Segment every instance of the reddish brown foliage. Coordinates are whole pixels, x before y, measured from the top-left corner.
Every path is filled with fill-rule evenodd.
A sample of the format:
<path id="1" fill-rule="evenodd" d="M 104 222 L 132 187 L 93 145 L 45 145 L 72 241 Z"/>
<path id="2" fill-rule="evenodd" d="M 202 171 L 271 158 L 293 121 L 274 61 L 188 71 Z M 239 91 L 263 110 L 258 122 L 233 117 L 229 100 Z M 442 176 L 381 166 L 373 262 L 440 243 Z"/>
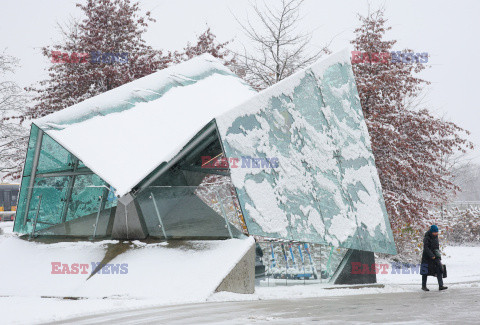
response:
<path id="1" fill-rule="evenodd" d="M 444 158 L 457 152 L 464 152 L 473 145 L 462 137 L 467 131 L 450 122 L 434 117 L 425 109 L 420 109 L 416 103 L 423 88 L 428 82 L 415 75 L 426 67 L 420 63 L 393 63 L 389 60 L 382 62 L 364 62 L 352 64 L 363 111 L 371 138 L 373 151 L 382 186 L 387 209 L 396 239 L 400 236 L 402 230 L 422 224 L 422 220 L 427 216 L 427 209 L 433 205 L 447 200 L 447 195 L 459 189 L 451 182 L 450 171 L 445 167 Z M 356 51 L 375 53 L 391 52 L 396 41 L 383 41 L 384 34 L 391 27 L 385 27 L 384 10 L 378 10 L 363 17 L 359 17 L 361 24 L 355 31 L 356 37 L 352 42 Z"/>
<path id="2" fill-rule="evenodd" d="M 183 61 L 188 60 L 196 56 L 206 53 L 208 53 L 215 57 L 219 59 L 227 66 L 233 66 L 235 62 L 234 55 L 227 49 L 227 45 L 231 42 L 218 43 L 216 40 L 216 35 L 211 32 L 211 28 L 207 26 L 207 29 L 203 33 L 199 35 L 197 39 L 196 44 L 192 44 L 188 43 L 181 53 L 177 52 L 174 53 L 175 62 L 179 63 Z"/>
<path id="3" fill-rule="evenodd" d="M 152 73 L 167 66 L 172 61 L 171 54 L 163 56 L 161 51 L 154 50 L 146 44 L 142 36 L 146 30 L 149 22 L 154 21 L 148 11 L 144 16 L 140 15 L 139 3 L 131 4 L 129 0 L 87 0 L 85 4 L 76 4 L 84 13 L 85 17 L 82 21 L 73 23 L 66 29 L 61 29 L 65 40 L 61 45 L 43 47 L 43 55 L 50 58 L 52 51 L 58 51 L 69 54 L 98 52 L 105 53 L 128 53 L 128 62 L 123 64 L 99 63 L 90 63 L 89 58 L 87 63 L 62 63 L 52 64 L 49 70 L 49 78 L 41 82 L 39 86 L 26 89 L 36 92 L 35 104 L 24 118 L 38 118 L 62 109 L 131 81 Z"/>

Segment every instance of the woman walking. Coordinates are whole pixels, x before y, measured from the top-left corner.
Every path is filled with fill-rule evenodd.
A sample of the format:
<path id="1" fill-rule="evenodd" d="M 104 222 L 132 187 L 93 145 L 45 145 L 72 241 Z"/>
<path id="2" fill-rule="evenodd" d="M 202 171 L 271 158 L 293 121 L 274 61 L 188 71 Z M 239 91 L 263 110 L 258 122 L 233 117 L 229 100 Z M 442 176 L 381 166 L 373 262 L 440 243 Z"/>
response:
<path id="1" fill-rule="evenodd" d="M 439 288 L 439 290 L 444 290 L 449 288 L 443 285 L 443 271 L 441 261 L 441 254 L 439 249 L 438 232 L 438 228 L 436 225 L 432 225 L 429 230 L 425 234 L 423 243 L 424 243 L 422 258 L 422 265 L 421 269 L 422 279 L 422 290 L 427 291 L 430 290 L 426 287 L 427 279 L 427 275 L 432 275 L 437 277 Z"/>

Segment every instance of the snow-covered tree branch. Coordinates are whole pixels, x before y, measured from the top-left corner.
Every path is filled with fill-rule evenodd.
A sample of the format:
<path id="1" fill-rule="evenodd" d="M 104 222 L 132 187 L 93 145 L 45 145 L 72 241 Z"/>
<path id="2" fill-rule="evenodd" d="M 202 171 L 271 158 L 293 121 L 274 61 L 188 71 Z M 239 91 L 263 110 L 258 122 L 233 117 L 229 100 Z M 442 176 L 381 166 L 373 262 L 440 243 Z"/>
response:
<path id="1" fill-rule="evenodd" d="M 361 25 L 355 31 L 356 36 L 352 43 L 355 50 L 362 53 L 361 62 L 354 62 L 353 67 L 364 115 L 371 139 L 373 152 L 398 250 L 401 255 L 411 253 L 409 244 L 413 235 L 422 233 L 425 226 L 430 209 L 447 201 L 459 188 L 451 178 L 452 166 L 445 163 L 445 158 L 464 153 L 474 146 L 465 138 L 469 133 L 452 122 L 433 116 L 421 103 L 423 88 L 430 83 L 422 79 L 417 74 L 427 67 L 419 62 L 406 63 L 389 60 L 378 61 L 378 54 L 390 54 L 396 41 L 383 39 L 385 32 L 391 28 L 385 26 L 384 10 L 380 9 L 359 17 Z M 406 49 L 405 54 L 414 52 Z"/>
<path id="2" fill-rule="evenodd" d="M 14 82 L 7 79 L 8 73 L 13 73 L 18 63 L 18 59 L 0 52 L 0 181 L 5 180 L 12 180 L 20 177 L 22 162 L 24 158 L 26 146 L 28 139 L 27 131 L 18 120 L 19 117 L 23 116 L 26 103 L 26 96 L 22 89 Z"/>

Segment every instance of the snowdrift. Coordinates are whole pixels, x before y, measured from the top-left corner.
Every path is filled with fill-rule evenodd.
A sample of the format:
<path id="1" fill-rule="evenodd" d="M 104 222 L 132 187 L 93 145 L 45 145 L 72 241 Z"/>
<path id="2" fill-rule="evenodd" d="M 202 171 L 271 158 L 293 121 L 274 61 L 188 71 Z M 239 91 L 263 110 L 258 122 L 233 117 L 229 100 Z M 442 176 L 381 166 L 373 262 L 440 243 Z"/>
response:
<path id="1" fill-rule="evenodd" d="M 0 237 L 0 259 L 2 263 L 0 270 L 0 296 L 98 298 L 110 297 L 144 299 L 153 299 L 162 303 L 175 303 L 206 300 L 217 288 L 224 279 L 254 244 L 253 238 L 212 241 L 188 241 L 148 244 L 141 242 L 120 242 L 116 241 L 55 243 L 51 244 L 29 242 L 9 234 Z M 92 272 L 105 256 L 116 250 L 123 251 L 108 262 L 107 266 L 91 277 Z"/>

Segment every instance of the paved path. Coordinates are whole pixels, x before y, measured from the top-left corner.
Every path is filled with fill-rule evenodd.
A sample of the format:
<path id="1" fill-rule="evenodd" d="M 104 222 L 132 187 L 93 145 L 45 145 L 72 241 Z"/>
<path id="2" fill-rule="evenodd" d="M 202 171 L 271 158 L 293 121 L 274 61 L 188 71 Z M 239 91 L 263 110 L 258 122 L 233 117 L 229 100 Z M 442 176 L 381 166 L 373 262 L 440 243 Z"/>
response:
<path id="1" fill-rule="evenodd" d="M 142 309 L 131 311 L 109 313 L 80 317 L 60 322 L 55 324 L 243 324 L 337 324 L 351 323 L 360 324 L 372 323 L 415 324 L 480 324 L 480 288 L 453 288 L 440 292 L 432 284 L 430 292 L 389 293 L 385 294 L 293 299 L 212 303 L 194 304 Z"/>

